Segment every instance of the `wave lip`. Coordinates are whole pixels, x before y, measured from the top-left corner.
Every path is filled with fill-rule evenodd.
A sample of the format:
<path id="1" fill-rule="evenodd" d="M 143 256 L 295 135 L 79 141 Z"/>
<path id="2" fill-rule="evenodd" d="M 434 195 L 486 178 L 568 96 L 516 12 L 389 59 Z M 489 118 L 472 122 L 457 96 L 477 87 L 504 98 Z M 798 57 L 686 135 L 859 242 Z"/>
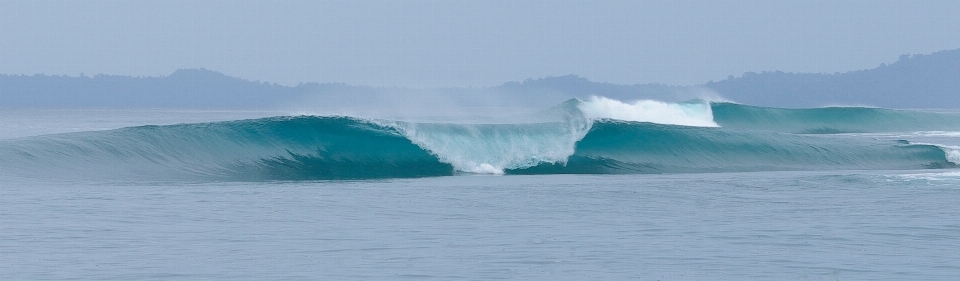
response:
<path id="1" fill-rule="evenodd" d="M 703 127 L 718 127 L 713 118 L 712 108 L 709 103 L 704 102 L 670 103 L 652 100 L 639 100 L 629 103 L 603 97 L 593 96 L 587 100 L 580 102 L 578 108 L 586 118 L 594 120 L 599 119 L 611 119 L 628 121 Z"/>

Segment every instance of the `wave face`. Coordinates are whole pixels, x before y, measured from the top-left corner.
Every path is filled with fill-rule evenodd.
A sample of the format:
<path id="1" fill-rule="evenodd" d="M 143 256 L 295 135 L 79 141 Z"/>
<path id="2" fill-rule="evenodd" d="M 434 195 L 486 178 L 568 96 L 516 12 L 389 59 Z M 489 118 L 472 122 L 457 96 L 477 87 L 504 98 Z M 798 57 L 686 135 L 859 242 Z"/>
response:
<path id="1" fill-rule="evenodd" d="M 866 133 L 889 132 L 936 131 L 960 131 L 960 114 L 954 113 L 941 113 L 884 109 L 880 108 L 850 107 L 837 107 L 794 109 L 768 108 L 730 103 L 716 102 L 711 104 L 713 119 L 718 125 L 727 128 L 735 128 L 807 134 Z"/>
<path id="2" fill-rule="evenodd" d="M 132 127 L 108 131 L 75 133 L 4 140 L 0 154 L 6 171 L 44 177 L 47 172 L 60 175 L 67 174 L 84 178 L 133 178 L 155 180 L 180 179 L 257 180 L 359 179 L 451 175 L 454 168 L 411 142 L 393 129 L 353 118 L 300 116 L 296 117 L 279 117 L 214 123 Z M 38 176 L 35 171 L 46 171 Z"/>
<path id="3" fill-rule="evenodd" d="M 440 176 L 462 173 L 515 174 L 593 173 L 606 174 L 639 173 L 685 173 L 783 170 L 955 168 L 960 160 L 960 147 L 882 139 L 856 134 L 830 134 L 837 132 L 874 132 L 918 128 L 942 130 L 960 125 L 955 115 L 934 113 L 862 108 L 831 108 L 796 110 L 764 108 L 724 103 L 689 102 L 673 103 L 646 101 L 628 103 L 596 97 L 587 101 L 571 100 L 541 113 L 534 121 L 497 124 L 424 123 L 342 117 L 307 116 L 281 117 L 210 123 L 131 127 L 113 130 L 73 133 L 0 140 L 0 176 L 106 179 L 232 181 L 363 179 Z"/>
<path id="4" fill-rule="evenodd" d="M 948 158 L 949 152 L 938 145 L 878 140 L 853 136 L 834 136 L 800 135 L 760 131 L 734 130 L 718 128 L 690 127 L 606 120 L 595 123 L 590 131 L 577 145 L 576 153 L 569 158 L 567 165 L 545 164 L 529 169 L 510 172 L 526 174 L 551 173 L 671 173 L 694 172 L 735 172 L 781 170 L 865 169 L 911 169 L 956 167 Z"/>

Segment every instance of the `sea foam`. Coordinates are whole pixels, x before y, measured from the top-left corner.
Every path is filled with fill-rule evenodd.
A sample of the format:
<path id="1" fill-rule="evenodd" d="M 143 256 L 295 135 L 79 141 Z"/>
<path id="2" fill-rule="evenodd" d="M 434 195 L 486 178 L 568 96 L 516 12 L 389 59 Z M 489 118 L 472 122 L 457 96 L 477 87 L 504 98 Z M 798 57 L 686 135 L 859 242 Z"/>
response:
<path id="1" fill-rule="evenodd" d="M 564 163 L 575 151 L 575 143 L 582 138 L 588 128 L 573 126 L 562 122 L 517 124 L 454 124 L 432 123 L 403 123 L 397 122 L 393 126 L 411 141 L 461 172 L 485 174 L 504 174 L 504 169 L 523 169 L 543 163 Z"/>
<path id="2" fill-rule="evenodd" d="M 950 146 L 940 145 L 939 147 L 943 150 L 944 150 L 947 161 L 948 161 L 954 164 L 960 165 L 960 146 Z"/>
<path id="3" fill-rule="evenodd" d="M 596 120 L 609 119 L 637 122 L 645 122 L 672 125 L 707 127 L 718 127 L 713 121 L 709 104 L 696 102 L 688 103 L 671 103 L 649 100 L 644 100 L 627 103 L 612 99 L 594 96 L 587 100 L 572 100 L 564 104 L 577 105 L 573 107 L 560 106 L 563 118 L 549 122 L 509 124 L 471 124 L 388 122 L 390 126 L 395 128 L 414 143 L 435 155 L 442 161 L 450 164 L 460 172 L 484 174 L 504 174 L 505 170 L 525 169 L 545 163 L 566 164 L 567 159 L 575 153 L 576 143 L 582 139 Z"/>
<path id="4" fill-rule="evenodd" d="M 705 102 L 671 103 L 652 100 L 640 100 L 629 103 L 603 97 L 594 96 L 581 102 L 578 107 L 587 119 L 613 119 L 626 121 L 647 122 L 660 124 L 705 127 L 719 127 L 713 120 L 713 115 L 710 104 Z"/>

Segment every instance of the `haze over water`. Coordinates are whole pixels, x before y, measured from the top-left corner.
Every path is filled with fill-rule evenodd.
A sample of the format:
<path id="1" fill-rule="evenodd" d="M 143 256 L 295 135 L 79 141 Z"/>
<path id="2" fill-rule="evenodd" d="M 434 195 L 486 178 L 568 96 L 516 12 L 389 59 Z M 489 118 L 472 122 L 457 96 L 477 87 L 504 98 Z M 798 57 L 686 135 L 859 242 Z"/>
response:
<path id="1" fill-rule="evenodd" d="M 282 280 L 511 279 L 532 280 L 637 279 L 646 280 L 952 280 L 959 276 L 960 208 L 956 203 L 960 182 L 960 40 L 943 34 L 957 34 L 957 2 L 658 1 L 410 2 L 0 2 L 0 191 L 0 280 Z"/>

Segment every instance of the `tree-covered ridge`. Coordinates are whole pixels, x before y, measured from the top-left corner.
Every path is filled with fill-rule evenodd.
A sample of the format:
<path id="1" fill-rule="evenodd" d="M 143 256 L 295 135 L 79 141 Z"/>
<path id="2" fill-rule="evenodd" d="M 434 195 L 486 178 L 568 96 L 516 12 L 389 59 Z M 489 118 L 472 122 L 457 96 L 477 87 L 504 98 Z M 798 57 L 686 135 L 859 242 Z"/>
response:
<path id="1" fill-rule="evenodd" d="M 743 76 L 705 84 L 705 86 L 732 100 L 750 105 L 784 107 L 813 107 L 835 105 L 863 105 L 890 108 L 960 108 L 960 49 L 922 55 L 904 55 L 896 62 L 888 65 L 884 64 L 872 69 L 829 74 L 791 73 L 778 72 L 746 73 Z"/>
<path id="2" fill-rule="evenodd" d="M 312 108 L 344 108 L 413 106 L 416 102 L 427 108 L 434 106 L 427 103 L 473 107 L 537 107 L 552 106 L 570 98 L 581 98 L 597 95 L 623 100 L 649 99 L 677 101 L 699 98 L 713 99 L 720 98 L 751 105 L 794 108 L 839 105 L 858 105 L 891 108 L 960 108 L 960 49 L 924 55 L 903 55 L 897 62 L 872 69 L 830 74 L 792 73 L 778 72 L 746 73 L 741 76 L 694 86 L 672 86 L 657 84 L 625 85 L 597 82 L 573 75 L 508 82 L 495 87 L 469 88 L 410 89 L 360 86 L 337 83 L 308 83 L 290 86 L 241 79 L 204 69 L 182 69 L 164 77 L 140 77 L 109 75 L 84 76 L 18 75 L 0 74 L 0 107 L 70 107 L 235 109 Z"/>

